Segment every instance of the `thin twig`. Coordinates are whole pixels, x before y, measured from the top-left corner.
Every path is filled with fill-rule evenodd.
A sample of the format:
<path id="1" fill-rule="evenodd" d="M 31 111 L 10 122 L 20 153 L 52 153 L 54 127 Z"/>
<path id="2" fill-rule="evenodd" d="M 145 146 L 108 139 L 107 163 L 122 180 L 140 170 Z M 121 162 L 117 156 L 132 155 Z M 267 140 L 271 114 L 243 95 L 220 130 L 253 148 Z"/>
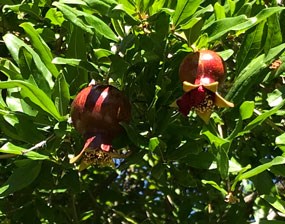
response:
<path id="1" fill-rule="evenodd" d="M 49 136 L 47 139 L 46 139 L 40 142 L 28 149 L 21 151 L 22 155 L 24 155 L 29 152 L 43 147 L 47 144 L 47 142 L 53 138 L 54 138 L 54 135 Z"/>

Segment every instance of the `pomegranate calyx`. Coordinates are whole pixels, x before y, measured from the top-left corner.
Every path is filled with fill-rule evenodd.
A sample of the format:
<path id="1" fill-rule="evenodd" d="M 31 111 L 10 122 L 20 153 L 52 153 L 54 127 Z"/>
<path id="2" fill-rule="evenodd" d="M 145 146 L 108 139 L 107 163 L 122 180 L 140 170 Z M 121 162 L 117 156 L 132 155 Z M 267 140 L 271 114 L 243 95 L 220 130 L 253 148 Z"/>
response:
<path id="1" fill-rule="evenodd" d="M 102 162 L 103 161 L 99 161 L 104 157 L 104 159 L 107 157 L 111 157 L 108 160 L 110 164 L 111 159 L 112 161 L 111 156 L 107 156 L 109 155 L 108 154 L 111 150 L 112 146 L 108 139 L 103 136 L 105 135 L 98 134 L 97 136 L 93 136 L 89 138 L 86 140 L 83 148 L 78 155 L 70 159 L 70 163 L 75 163 L 81 159 L 86 162 L 85 163 L 90 165 L 90 164 L 94 163 L 98 164 Z M 107 154 L 105 155 L 103 157 L 103 154 Z"/>
<path id="2" fill-rule="evenodd" d="M 233 107 L 234 105 L 233 103 L 229 102 L 219 95 L 217 91 L 219 82 L 215 82 L 208 84 L 202 85 L 198 85 L 194 84 L 184 81 L 183 84 L 183 89 L 186 93 L 176 102 L 178 106 L 180 112 L 185 116 L 189 115 L 190 110 L 194 109 L 198 116 L 206 123 L 208 123 L 213 110 L 215 106 L 220 107 Z"/>

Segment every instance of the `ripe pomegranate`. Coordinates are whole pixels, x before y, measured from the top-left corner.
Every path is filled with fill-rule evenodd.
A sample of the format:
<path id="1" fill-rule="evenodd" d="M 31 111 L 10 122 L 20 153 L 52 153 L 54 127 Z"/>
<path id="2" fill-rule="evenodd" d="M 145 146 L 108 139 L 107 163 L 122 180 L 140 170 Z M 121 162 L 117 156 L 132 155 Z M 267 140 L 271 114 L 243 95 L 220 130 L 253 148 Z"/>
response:
<path id="1" fill-rule="evenodd" d="M 193 53 L 191 53 L 184 58 L 180 66 L 179 71 L 179 77 L 183 84 L 183 89 L 186 93 L 180 98 L 176 101 L 178 107 L 180 112 L 186 116 L 189 114 L 190 110 L 194 109 L 199 117 L 201 117 L 207 124 L 209 120 L 212 112 L 215 106 L 220 107 L 233 107 L 234 105 L 230 102 L 227 101 L 219 95 L 217 91 L 219 83 L 224 81 L 226 71 L 224 63 L 222 59 L 218 54 L 213 51 L 209 50 L 203 50 Z"/>
<path id="2" fill-rule="evenodd" d="M 182 82 L 185 81 L 195 84 L 209 84 L 213 82 L 217 81 L 221 83 L 224 79 L 226 72 L 226 68 L 224 63 L 222 59 L 218 54 L 213 51 L 209 50 L 201 50 L 196 52 L 188 54 L 183 60 L 179 68 L 179 77 Z"/>
<path id="3" fill-rule="evenodd" d="M 131 106 L 129 101 L 123 93 L 116 88 L 110 85 L 90 85 L 79 92 L 72 103 L 71 108 L 71 116 L 72 122 L 76 130 L 82 135 L 85 140 L 85 144 L 80 154 L 72 159 L 71 162 L 75 162 L 85 153 L 84 160 L 86 164 L 95 163 L 100 163 L 100 160 L 107 160 L 107 163 L 111 162 L 112 158 L 108 153 L 111 149 L 112 140 L 121 133 L 123 129 L 120 124 L 120 122 L 128 122 L 131 117 Z"/>

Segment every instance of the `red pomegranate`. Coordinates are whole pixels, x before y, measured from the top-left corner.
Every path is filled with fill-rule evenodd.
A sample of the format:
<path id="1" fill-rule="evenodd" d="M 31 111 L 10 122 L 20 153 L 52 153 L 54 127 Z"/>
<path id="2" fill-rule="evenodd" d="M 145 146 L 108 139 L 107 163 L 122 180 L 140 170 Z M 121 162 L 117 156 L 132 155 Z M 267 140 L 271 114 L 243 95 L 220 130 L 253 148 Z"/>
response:
<path id="1" fill-rule="evenodd" d="M 196 112 L 198 116 L 202 118 L 208 124 L 211 115 L 215 107 L 233 107 L 234 105 L 223 98 L 217 92 L 219 83 L 223 82 L 225 77 L 226 71 L 225 65 L 222 59 L 218 54 L 213 51 L 209 50 L 203 50 L 188 54 L 183 60 L 180 66 L 179 71 L 179 77 L 183 84 L 183 89 L 186 93 L 183 94 L 176 102 L 177 105 L 181 114 L 187 116 L 192 109 Z"/>
<path id="2" fill-rule="evenodd" d="M 71 116 L 72 122 L 76 130 L 81 133 L 86 142 L 82 151 L 79 155 L 80 156 L 85 152 L 85 159 L 90 160 L 90 157 L 103 157 L 102 153 L 110 151 L 113 138 L 120 134 L 123 129 L 120 124 L 120 122 L 128 122 L 131 117 L 131 106 L 129 101 L 125 95 L 118 89 L 110 85 L 90 85 L 79 92 L 72 103 L 71 108 Z M 79 158 L 75 157 L 71 162 L 75 162 Z"/>
<path id="3" fill-rule="evenodd" d="M 209 50 L 201 50 L 196 52 L 188 54 L 183 60 L 180 65 L 179 72 L 179 77 L 182 82 L 185 81 L 195 84 L 209 84 L 213 82 L 217 81 L 221 83 L 224 79 L 226 72 L 226 68 L 224 62 L 220 56 L 216 52 Z"/>

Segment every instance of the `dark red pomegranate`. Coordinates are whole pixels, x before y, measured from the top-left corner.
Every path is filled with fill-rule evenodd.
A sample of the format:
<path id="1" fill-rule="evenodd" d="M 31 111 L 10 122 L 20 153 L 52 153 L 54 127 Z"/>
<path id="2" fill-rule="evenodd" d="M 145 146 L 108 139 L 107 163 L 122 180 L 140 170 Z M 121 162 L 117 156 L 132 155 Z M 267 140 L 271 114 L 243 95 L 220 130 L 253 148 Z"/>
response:
<path id="1" fill-rule="evenodd" d="M 100 157 L 105 157 L 104 151 L 105 153 L 110 151 L 113 138 L 120 134 L 123 129 L 120 124 L 120 122 L 128 122 L 131 117 L 131 106 L 129 101 L 125 95 L 118 89 L 110 85 L 91 85 L 80 91 L 74 100 L 71 106 L 71 116 L 72 122 L 76 130 L 81 133 L 86 142 L 80 156 L 85 152 L 85 159 L 90 160 L 90 158 L 95 156 L 96 161 Z M 71 160 L 74 162 L 79 158 Z"/>
<path id="2" fill-rule="evenodd" d="M 209 84 L 213 82 L 217 81 L 221 83 L 224 79 L 226 72 L 226 68 L 223 60 L 218 54 L 213 51 L 209 50 L 201 50 L 196 52 L 188 54 L 183 60 L 180 66 L 179 71 L 179 77 L 182 82 L 185 81 L 195 84 Z"/>
<path id="3" fill-rule="evenodd" d="M 213 51 L 209 50 L 202 50 L 197 52 L 188 54 L 183 60 L 180 66 L 179 71 L 179 77 L 183 84 L 183 89 L 186 93 L 183 94 L 176 102 L 180 112 L 184 115 L 187 116 L 192 109 L 193 109 L 207 124 L 215 107 L 233 107 L 234 105 L 223 98 L 217 92 L 219 83 L 223 82 L 225 77 L 226 70 L 225 65 L 222 59 L 218 54 Z"/>

